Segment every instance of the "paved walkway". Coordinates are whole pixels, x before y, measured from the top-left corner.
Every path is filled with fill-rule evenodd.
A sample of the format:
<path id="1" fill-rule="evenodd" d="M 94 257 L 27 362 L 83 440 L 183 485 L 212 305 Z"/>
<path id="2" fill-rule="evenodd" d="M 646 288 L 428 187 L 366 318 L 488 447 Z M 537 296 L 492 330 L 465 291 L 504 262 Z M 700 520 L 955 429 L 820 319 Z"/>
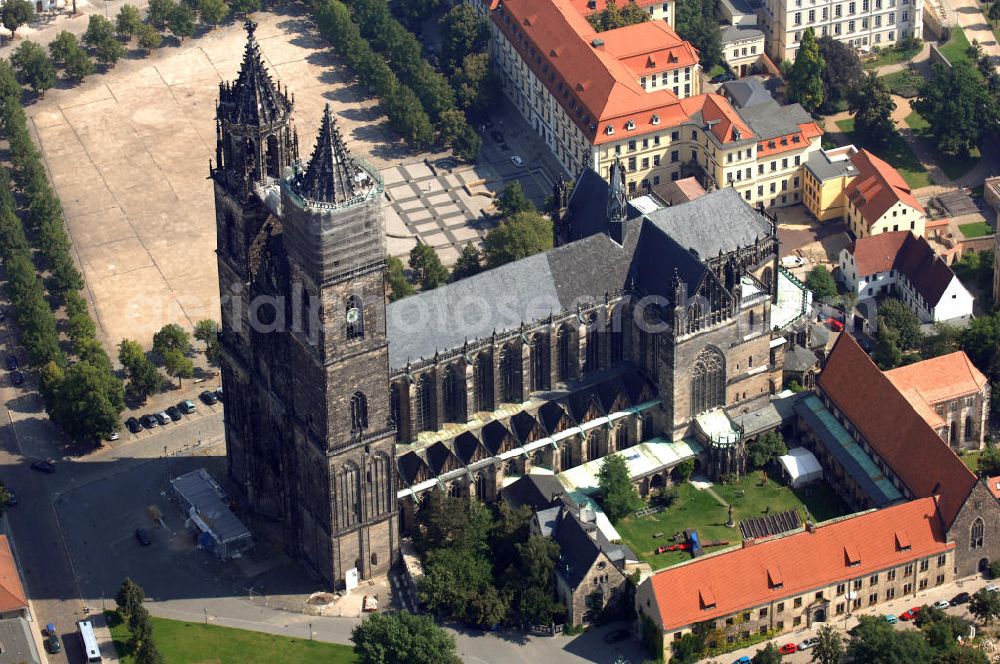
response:
<path id="1" fill-rule="evenodd" d="M 1000 47 L 988 21 L 984 16 L 976 0 L 943 0 L 951 9 L 954 18 L 963 29 L 970 44 L 975 40 L 983 47 L 983 51 L 992 58 L 994 65 L 1000 64 Z"/>

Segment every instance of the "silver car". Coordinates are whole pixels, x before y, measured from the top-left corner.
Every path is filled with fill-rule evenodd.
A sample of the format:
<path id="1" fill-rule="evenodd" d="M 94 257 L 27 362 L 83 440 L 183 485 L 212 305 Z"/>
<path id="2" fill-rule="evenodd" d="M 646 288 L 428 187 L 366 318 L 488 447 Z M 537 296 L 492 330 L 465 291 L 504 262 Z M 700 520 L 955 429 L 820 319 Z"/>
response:
<path id="1" fill-rule="evenodd" d="M 818 637 L 810 637 L 802 641 L 798 646 L 798 650 L 807 650 L 812 648 L 816 646 L 819 642 Z"/>

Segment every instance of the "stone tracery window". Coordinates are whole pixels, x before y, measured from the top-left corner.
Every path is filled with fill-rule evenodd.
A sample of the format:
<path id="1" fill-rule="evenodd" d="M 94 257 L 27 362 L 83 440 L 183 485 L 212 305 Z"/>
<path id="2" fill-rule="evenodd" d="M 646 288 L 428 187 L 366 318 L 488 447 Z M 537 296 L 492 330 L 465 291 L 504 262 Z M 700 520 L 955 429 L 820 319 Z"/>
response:
<path id="1" fill-rule="evenodd" d="M 543 334 L 537 334 L 532 337 L 529 349 L 531 372 L 531 391 L 537 391 L 549 389 L 550 385 L 549 350 L 548 340 Z"/>
<path id="2" fill-rule="evenodd" d="M 591 323 L 588 325 L 586 335 L 586 348 L 585 371 L 593 371 L 600 368 L 601 344 L 601 332 L 598 326 L 599 324 L 595 315 Z"/>
<path id="3" fill-rule="evenodd" d="M 567 381 L 571 377 L 570 370 L 570 328 L 565 324 L 558 328 L 556 335 L 557 337 L 557 377 L 559 381 Z"/>
<path id="4" fill-rule="evenodd" d="M 368 427 L 368 418 L 367 399 L 365 395 L 360 391 L 353 394 L 350 400 L 351 429 L 354 433 Z"/>
<path id="5" fill-rule="evenodd" d="M 353 295 L 347 298 L 345 307 L 346 319 L 346 335 L 348 340 L 360 339 L 364 337 L 364 312 L 362 299 L 359 296 Z"/>
<path id="6" fill-rule="evenodd" d="M 715 407 L 725 405 L 725 358 L 717 350 L 706 348 L 697 357 L 693 368 L 691 388 L 692 392 L 691 405 L 692 415 L 696 415 Z"/>
<path id="7" fill-rule="evenodd" d="M 970 549 L 982 548 L 984 544 L 984 521 L 980 518 L 977 517 L 973 523 L 971 530 L 970 545 Z"/>
<path id="8" fill-rule="evenodd" d="M 445 421 L 452 422 L 462 422 L 466 420 L 464 412 L 466 399 L 464 381 L 459 375 L 459 369 L 452 363 L 444 371 L 443 385 L 444 415 Z"/>
<path id="9" fill-rule="evenodd" d="M 493 371 L 492 360 L 487 353 L 480 353 L 475 360 L 474 371 L 475 380 L 474 391 L 474 411 L 493 411 Z"/>
<path id="10" fill-rule="evenodd" d="M 500 401 L 506 403 L 511 403 L 519 401 L 517 391 L 516 350 L 510 345 L 502 347 L 499 357 L 500 385 L 501 390 Z"/>
<path id="11" fill-rule="evenodd" d="M 433 380 L 430 374 L 425 373 L 417 380 L 416 401 L 414 410 L 415 412 L 415 427 L 414 434 L 424 431 L 432 430 L 436 429 L 434 421 L 433 400 Z"/>

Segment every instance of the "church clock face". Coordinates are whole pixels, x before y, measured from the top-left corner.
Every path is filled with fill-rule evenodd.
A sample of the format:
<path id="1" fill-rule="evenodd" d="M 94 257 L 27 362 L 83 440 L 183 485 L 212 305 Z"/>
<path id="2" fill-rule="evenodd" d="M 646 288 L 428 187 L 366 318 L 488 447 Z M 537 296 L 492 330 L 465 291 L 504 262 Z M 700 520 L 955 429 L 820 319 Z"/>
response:
<path id="1" fill-rule="evenodd" d="M 347 322 L 353 324 L 359 321 L 360 316 L 360 312 L 357 307 L 353 307 L 347 310 L 346 315 Z"/>

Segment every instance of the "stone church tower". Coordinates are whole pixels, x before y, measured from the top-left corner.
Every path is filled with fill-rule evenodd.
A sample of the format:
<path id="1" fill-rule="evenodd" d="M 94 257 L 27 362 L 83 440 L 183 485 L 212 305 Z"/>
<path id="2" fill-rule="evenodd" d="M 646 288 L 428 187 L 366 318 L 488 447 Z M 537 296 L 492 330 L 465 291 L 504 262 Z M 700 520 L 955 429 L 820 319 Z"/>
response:
<path id="1" fill-rule="evenodd" d="M 217 163 L 211 172 L 215 188 L 220 289 L 222 296 L 222 376 L 227 399 L 226 435 L 229 475 L 240 490 L 240 507 L 258 519 L 280 522 L 286 549 L 318 572 L 334 589 L 356 573 L 361 579 L 386 572 L 398 552 L 394 458 L 395 428 L 389 416 L 388 361 L 385 327 L 384 228 L 379 201 L 384 186 L 375 171 L 350 155 L 327 107 L 313 154 L 306 166 L 299 163 L 297 135 L 291 124 L 292 103 L 267 74 L 254 34 L 255 24 L 247 22 L 248 43 L 237 81 L 219 86 Z"/>

